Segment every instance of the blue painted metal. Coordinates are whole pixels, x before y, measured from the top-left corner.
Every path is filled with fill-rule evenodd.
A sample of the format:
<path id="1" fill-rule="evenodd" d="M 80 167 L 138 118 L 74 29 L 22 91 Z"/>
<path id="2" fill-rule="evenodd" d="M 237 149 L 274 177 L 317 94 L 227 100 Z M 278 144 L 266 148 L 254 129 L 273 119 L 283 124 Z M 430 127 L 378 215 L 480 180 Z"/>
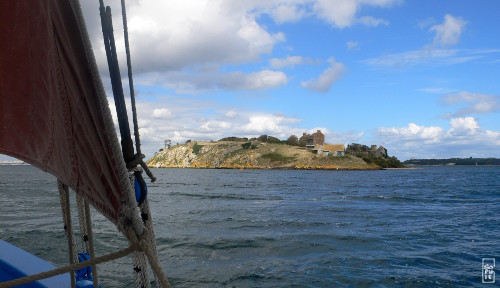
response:
<path id="1" fill-rule="evenodd" d="M 22 277 L 39 273 L 54 269 L 57 267 L 36 256 L 3 240 L 0 240 L 0 282 L 8 281 Z M 71 285 L 70 276 L 68 273 L 60 275 L 15 287 L 26 288 L 51 288 L 70 287 Z M 76 282 L 77 288 L 93 288 L 93 282 L 88 280 L 81 280 Z"/>

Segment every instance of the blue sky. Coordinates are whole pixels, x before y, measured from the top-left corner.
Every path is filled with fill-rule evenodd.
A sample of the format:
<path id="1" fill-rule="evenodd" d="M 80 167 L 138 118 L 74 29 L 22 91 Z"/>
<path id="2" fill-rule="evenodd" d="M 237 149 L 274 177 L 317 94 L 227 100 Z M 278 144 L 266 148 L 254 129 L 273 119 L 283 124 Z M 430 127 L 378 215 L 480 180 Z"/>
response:
<path id="1" fill-rule="evenodd" d="M 285 139 L 292 134 L 296 135 L 321 129 L 329 143 L 355 143 L 383 145 L 393 155 L 403 160 L 412 158 L 483 157 L 500 157 L 500 43 L 498 19 L 500 1 L 363 0 L 297 1 L 268 0 L 264 1 L 159 1 L 128 1 L 127 11 L 143 150 L 150 157 L 162 147 L 164 139 L 171 139 L 173 143 L 183 143 L 187 140 L 215 140 L 229 136 L 251 137 L 266 134 Z M 113 106 L 97 7 L 94 1 L 83 1 L 82 5 L 103 80 Z M 123 42 L 119 2 L 112 6 L 117 42 Z M 125 68 L 124 49 L 120 47 L 121 65 Z"/>

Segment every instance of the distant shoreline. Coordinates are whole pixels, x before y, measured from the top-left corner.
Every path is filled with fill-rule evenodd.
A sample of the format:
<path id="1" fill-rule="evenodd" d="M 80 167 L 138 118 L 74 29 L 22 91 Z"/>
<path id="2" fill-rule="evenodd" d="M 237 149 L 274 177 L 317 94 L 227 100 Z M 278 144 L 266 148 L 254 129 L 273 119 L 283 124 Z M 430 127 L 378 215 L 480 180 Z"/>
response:
<path id="1" fill-rule="evenodd" d="M 471 158 L 458 158 L 436 159 L 412 159 L 404 161 L 403 164 L 407 166 L 411 165 L 426 166 L 483 166 L 487 165 L 494 166 L 500 166 L 500 159 L 496 158 L 475 158 L 469 157 Z"/>

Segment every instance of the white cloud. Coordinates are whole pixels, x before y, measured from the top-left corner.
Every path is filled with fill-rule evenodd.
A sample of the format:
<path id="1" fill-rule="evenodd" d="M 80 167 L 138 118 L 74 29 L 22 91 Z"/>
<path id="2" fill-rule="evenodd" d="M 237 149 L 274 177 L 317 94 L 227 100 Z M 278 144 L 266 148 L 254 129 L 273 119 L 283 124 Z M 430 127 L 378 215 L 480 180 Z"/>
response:
<path id="1" fill-rule="evenodd" d="M 232 126 L 233 125 L 229 122 L 225 121 L 209 120 L 211 121 L 207 121 L 200 126 L 201 129 L 213 132 L 216 132 L 222 130 L 227 130 L 231 128 Z"/>
<path id="2" fill-rule="evenodd" d="M 364 25 L 370 27 L 376 27 L 380 25 L 388 26 L 389 25 L 389 21 L 385 20 L 386 19 L 375 18 L 371 16 L 364 16 L 360 18 L 359 19 L 358 21 Z"/>
<path id="3" fill-rule="evenodd" d="M 276 23 L 281 24 L 289 22 L 294 22 L 298 21 L 302 19 L 306 13 L 305 8 L 295 3 L 285 2 L 284 3 L 280 3 L 273 8 L 271 10 L 270 14 L 273 19 Z"/>
<path id="4" fill-rule="evenodd" d="M 313 64 L 315 61 L 309 58 L 305 58 L 301 56 L 288 56 L 285 58 L 272 58 L 270 61 L 270 66 L 275 69 L 279 69 L 289 67 L 293 68 L 294 66 L 299 65 L 309 64 Z"/>
<path id="5" fill-rule="evenodd" d="M 379 128 L 376 133 L 380 138 L 395 138 L 409 142 L 417 141 L 418 143 L 422 142 L 427 143 L 433 143 L 440 142 L 441 138 L 444 133 L 443 128 L 435 126 L 428 127 L 420 126 L 414 123 L 410 123 L 407 127 L 397 128 L 398 127 L 386 128 Z"/>
<path id="6" fill-rule="evenodd" d="M 450 128 L 447 133 L 451 136 L 474 136 L 480 133 L 480 129 L 479 125 L 476 120 L 472 117 L 464 117 L 462 118 L 455 118 L 451 119 L 449 124 Z"/>
<path id="7" fill-rule="evenodd" d="M 468 22 L 459 17 L 455 17 L 449 14 L 445 14 L 444 21 L 442 24 L 438 24 L 431 27 L 429 31 L 435 31 L 436 33 L 434 40 L 434 44 L 444 46 L 454 45 L 458 43 L 462 33 L 467 23 Z"/>
<path id="8" fill-rule="evenodd" d="M 170 1 L 153 0 L 128 2 L 127 11 L 129 36 L 135 73 L 171 70 L 181 70 L 194 65 L 216 64 L 220 65 L 245 63 L 259 60 L 261 55 L 270 53 L 276 44 L 286 40 L 283 32 L 271 32 L 269 28 L 256 21 L 261 15 L 269 14 L 276 23 L 296 22 L 306 17 L 316 17 L 340 28 L 348 27 L 356 23 L 371 26 L 387 24 L 387 20 L 377 19 L 368 15 L 357 18 L 356 14 L 364 6 L 389 7 L 399 1 L 395 0 L 381 1 L 344 0 L 296 0 L 290 1 L 280 0 L 237 2 L 221 0 L 210 0 L 188 1 L 176 0 Z M 82 1 L 82 6 L 95 51 L 101 68 L 105 71 L 106 65 L 97 4 L 91 1 Z M 111 2 L 113 21 L 118 53 L 123 59 L 123 43 L 121 11 L 119 3 Z"/>
<path id="9" fill-rule="evenodd" d="M 193 72 L 189 70 L 178 72 L 174 71 L 159 73 L 148 73 L 136 77 L 136 83 L 148 86 L 155 85 L 173 89 L 179 93 L 188 93 L 195 94 L 206 91 L 219 89 L 222 90 L 261 90 L 275 88 L 279 86 L 284 85 L 288 82 L 288 78 L 286 74 L 280 71 L 276 71 L 265 69 L 257 72 L 245 73 L 239 71 L 227 73 L 222 73 L 215 69 L 200 69 Z"/>
<path id="10" fill-rule="evenodd" d="M 162 118 L 169 117 L 173 114 L 172 113 L 169 109 L 165 108 L 155 108 L 152 113 L 152 117 L 155 118 Z"/>
<path id="11" fill-rule="evenodd" d="M 319 0 L 313 5 L 313 10 L 319 18 L 324 20 L 329 23 L 340 28 L 344 28 L 352 25 L 354 21 L 356 12 L 358 8 L 358 3 L 355 1 L 329 0 Z"/>
<path id="12" fill-rule="evenodd" d="M 418 21 L 417 24 L 418 27 L 422 29 L 426 28 L 436 23 L 436 20 L 434 18 L 430 17 L 423 19 Z"/>
<path id="13" fill-rule="evenodd" d="M 285 40 L 284 34 L 280 32 L 271 32 L 257 22 L 256 17 L 265 12 L 257 4 L 249 5 L 239 5 L 221 0 L 205 1 L 137 1 L 128 3 L 127 10 L 130 46 L 135 74 L 156 72 L 161 73 L 191 69 L 196 66 L 213 65 L 236 65 L 253 61 L 258 61 L 262 55 L 270 53 L 276 44 Z M 96 56 L 102 71 L 107 73 L 107 68 L 104 51 L 98 9 L 98 5 L 91 1 L 82 1 L 82 6 L 87 23 L 90 23 L 89 28 Z M 124 58 L 122 23 L 119 2 L 110 2 L 114 17 L 113 21 L 116 41 L 120 63 L 125 63 Z"/>
<path id="14" fill-rule="evenodd" d="M 464 106 L 454 113 L 449 115 L 456 116 L 462 116 L 474 114 L 486 114 L 500 111 L 500 97 L 496 96 L 463 91 L 455 94 L 448 94 L 440 98 L 440 102 L 446 105 L 454 105 L 458 104 Z"/>
<path id="15" fill-rule="evenodd" d="M 378 19 L 371 16 L 364 16 L 358 19 L 357 20 L 356 15 L 363 5 L 383 7 L 389 7 L 399 1 L 387 0 L 319 0 L 314 2 L 312 10 L 318 18 L 323 20 L 336 27 L 341 28 L 346 28 L 356 23 L 360 23 L 367 26 L 377 26 L 381 24 L 388 25 L 388 20 Z"/>
<path id="16" fill-rule="evenodd" d="M 371 66 L 400 68 L 426 64 L 435 66 L 444 65 L 450 65 L 463 63 L 487 57 L 489 54 L 499 52 L 496 50 L 467 50 L 445 49 L 445 47 L 457 44 L 462 34 L 467 22 L 461 18 L 446 14 L 444 18 L 444 23 L 434 25 L 428 30 L 436 33 L 432 44 L 426 44 L 422 49 L 390 54 L 361 61 Z M 430 17 L 419 22 L 419 26 L 422 28 L 432 24 L 434 20 Z M 376 25 L 377 21 L 371 21 Z M 383 24 L 384 22 L 378 23 Z"/>
<path id="17" fill-rule="evenodd" d="M 346 43 L 346 47 L 347 45 L 348 50 L 359 49 L 359 42 L 355 41 L 349 41 L 347 42 Z"/>
<path id="18" fill-rule="evenodd" d="M 378 142 L 390 150 L 394 156 L 394 154 L 406 159 L 411 157 L 420 158 L 426 158 L 467 157 L 498 157 L 500 149 L 500 132 L 482 129 L 476 119 L 472 117 L 458 117 L 450 119 L 448 131 L 436 126 L 420 126 L 412 122 L 406 127 L 378 128 L 375 134 Z"/>
<path id="19" fill-rule="evenodd" d="M 442 87 L 428 87 L 424 88 L 418 89 L 418 91 L 434 94 L 443 94 L 455 92 L 457 91 L 457 89 Z"/>
<path id="20" fill-rule="evenodd" d="M 356 24 L 375 26 L 388 22 L 368 15 L 359 16 L 358 12 L 365 6 L 380 7 L 389 7 L 400 0 L 284 0 L 250 1 L 206 0 L 191 1 L 175 0 L 169 1 L 152 0 L 148 1 L 129 1 L 127 10 L 130 45 L 135 78 L 141 78 L 141 74 L 169 76 L 174 75 L 174 78 L 181 78 L 178 84 L 167 84 L 163 86 L 176 86 L 177 91 L 194 92 L 206 89 L 233 89 L 229 82 L 234 80 L 235 76 L 245 76 L 245 81 L 240 81 L 266 90 L 265 86 L 276 87 L 275 83 L 250 81 L 248 78 L 263 76 L 267 79 L 272 76 L 279 76 L 279 83 L 283 83 L 286 76 L 275 71 L 271 74 L 263 71 L 254 72 L 252 75 L 236 73 L 223 73 L 224 68 L 259 61 L 266 55 L 270 55 L 277 44 L 286 42 L 286 35 L 277 28 L 264 25 L 260 21 L 263 15 L 268 15 L 278 24 L 296 22 L 310 16 L 321 19 L 338 28 L 344 28 Z M 102 76 L 108 74 L 97 3 L 90 1 L 82 1 L 82 7 Z M 125 55 L 123 45 L 121 10 L 119 2 L 108 2 L 112 9 L 114 29 L 122 75 L 127 75 L 124 71 Z M 220 75 L 207 75 L 199 67 L 214 67 L 211 72 Z M 237 89 L 246 86 L 239 83 Z M 291 63 L 282 65 L 297 65 Z"/>
<path id="21" fill-rule="evenodd" d="M 224 114 L 227 118 L 234 118 L 239 114 L 236 111 L 232 110 L 228 111 Z"/>
<path id="22" fill-rule="evenodd" d="M 346 68 L 344 64 L 336 61 L 332 56 L 328 61 L 330 65 L 318 78 L 307 81 L 301 83 L 302 86 L 307 88 L 313 91 L 318 92 L 326 93 L 331 88 L 334 83 L 344 75 Z"/>
<path id="23" fill-rule="evenodd" d="M 250 115 L 247 123 L 241 125 L 241 131 L 251 134 L 264 134 L 279 135 L 291 130 L 291 128 L 283 124 L 291 124 L 295 123 L 299 121 L 299 119 L 291 117 L 287 117 L 283 115 L 275 114 L 258 114 L 256 115 Z"/>
<path id="24" fill-rule="evenodd" d="M 390 54 L 368 59 L 362 60 L 362 62 L 370 66 L 379 67 L 402 68 L 420 65 L 442 66 L 459 64 L 490 57 L 496 57 L 494 56 L 500 52 L 497 50 L 469 50 L 447 49 L 435 49 L 429 46 L 427 46 L 419 50 L 414 50 L 398 53 Z"/>

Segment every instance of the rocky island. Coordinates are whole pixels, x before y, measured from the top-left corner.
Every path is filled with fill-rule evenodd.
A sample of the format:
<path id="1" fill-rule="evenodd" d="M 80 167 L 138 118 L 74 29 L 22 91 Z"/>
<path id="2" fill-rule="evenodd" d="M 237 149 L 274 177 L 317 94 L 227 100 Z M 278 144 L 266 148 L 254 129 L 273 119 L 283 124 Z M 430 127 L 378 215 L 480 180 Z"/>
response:
<path id="1" fill-rule="evenodd" d="M 178 144 L 159 151 L 147 162 L 148 167 L 165 168 L 209 168 L 232 169 L 312 169 L 335 170 L 371 170 L 387 168 L 396 168 L 403 167 L 402 163 L 394 157 L 387 156 L 387 150 L 381 146 L 377 149 L 376 145 L 369 146 L 352 143 L 345 150 L 343 144 L 301 145 L 300 141 L 280 140 L 271 136 L 262 135 L 258 138 L 249 139 L 245 138 L 229 137 L 218 141 L 196 142 L 188 140 L 185 144 Z"/>

